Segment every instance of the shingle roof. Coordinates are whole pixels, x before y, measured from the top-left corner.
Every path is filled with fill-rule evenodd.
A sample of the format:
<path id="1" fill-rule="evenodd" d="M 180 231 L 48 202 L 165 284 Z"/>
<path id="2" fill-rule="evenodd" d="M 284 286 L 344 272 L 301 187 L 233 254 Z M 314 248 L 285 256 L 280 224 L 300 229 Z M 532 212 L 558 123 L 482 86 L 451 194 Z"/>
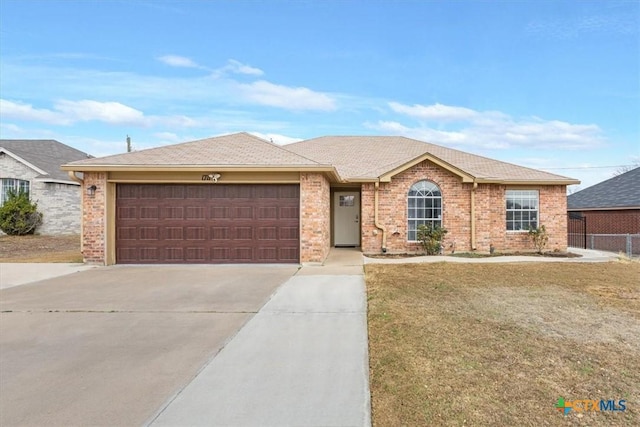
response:
<path id="1" fill-rule="evenodd" d="M 81 170 L 94 170 L 101 167 L 108 169 L 138 167 L 145 170 L 154 167 L 162 168 L 201 167 L 257 168 L 261 167 L 322 168 L 337 171 L 340 179 L 347 181 L 375 180 L 424 156 L 437 159 L 445 166 L 462 172 L 465 176 L 488 182 L 544 182 L 563 184 L 578 183 L 570 178 L 519 166 L 404 137 L 384 136 L 331 136 L 317 138 L 283 146 L 279 146 L 247 133 L 238 133 L 212 138 L 75 162 L 65 166 L 66 169 Z"/>
<path id="2" fill-rule="evenodd" d="M 238 133 L 229 135 L 215 137 L 189 142 L 103 157 L 76 162 L 71 165 L 75 166 L 206 166 L 315 166 L 320 164 L 314 161 L 284 149 L 279 146 L 247 133 Z"/>
<path id="3" fill-rule="evenodd" d="M 572 194 L 568 196 L 567 203 L 570 210 L 588 209 L 635 208 L 640 209 L 640 166 L 629 171 Z"/>
<path id="4" fill-rule="evenodd" d="M 16 156 L 34 166 L 44 173 L 36 177 L 45 181 L 49 180 L 71 182 L 67 172 L 61 170 L 60 167 L 63 164 L 84 159 L 90 158 L 90 155 L 59 142 L 55 140 L 20 140 L 0 139 L 0 151 L 7 152 Z"/>
<path id="5" fill-rule="evenodd" d="M 541 182 L 578 183 L 570 178 L 483 157 L 433 144 L 398 136 L 326 136 L 286 145 L 287 149 L 320 162 L 334 165 L 343 179 L 375 179 L 421 156 L 429 155 L 441 160 L 471 176 L 481 181 L 494 181 L 519 182 L 536 181 Z"/>

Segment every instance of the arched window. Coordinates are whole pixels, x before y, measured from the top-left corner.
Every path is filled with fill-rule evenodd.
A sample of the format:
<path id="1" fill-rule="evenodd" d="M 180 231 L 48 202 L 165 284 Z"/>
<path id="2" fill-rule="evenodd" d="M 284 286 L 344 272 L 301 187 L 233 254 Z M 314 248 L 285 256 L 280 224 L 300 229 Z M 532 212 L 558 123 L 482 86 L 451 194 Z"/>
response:
<path id="1" fill-rule="evenodd" d="M 429 223 L 436 225 L 442 226 L 442 198 L 440 189 L 435 183 L 424 180 L 416 183 L 411 187 L 408 196 L 408 241 L 417 241 L 417 229 L 419 225 Z"/>

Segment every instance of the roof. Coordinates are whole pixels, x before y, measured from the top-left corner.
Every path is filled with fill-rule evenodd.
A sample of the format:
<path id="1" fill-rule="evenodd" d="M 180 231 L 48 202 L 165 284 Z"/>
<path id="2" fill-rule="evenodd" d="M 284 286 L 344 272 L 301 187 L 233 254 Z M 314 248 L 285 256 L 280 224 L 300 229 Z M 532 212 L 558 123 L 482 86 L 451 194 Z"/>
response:
<path id="1" fill-rule="evenodd" d="M 279 169 L 291 168 L 296 170 L 315 169 L 335 171 L 332 165 L 324 165 L 303 156 L 284 149 L 280 146 L 247 133 L 243 132 L 143 150 L 74 162 L 63 167 L 67 170 L 83 171 L 96 170 L 144 170 L 173 169 L 177 170 L 205 168 L 258 170 Z"/>
<path id="2" fill-rule="evenodd" d="M 61 165 L 67 163 L 92 157 L 88 154 L 55 140 L 22 140 L 0 139 L 0 152 L 4 152 L 37 172 L 40 174 L 35 178 L 47 182 L 61 182 L 74 184 L 78 184 L 69 178 L 68 174 L 60 169 Z"/>
<path id="3" fill-rule="evenodd" d="M 189 142 L 76 162 L 64 166 L 64 170 L 85 171 L 124 170 L 146 171 L 159 170 L 200 170 L 204 168 L 223 170 L 314 170 L 329 172 L 336 181 L 348 182 L 389 181 L 391 177 L 424 160 L 429 160 L 460 176 L 464 182 L 521 183 L 559 184 L 563 185 L 579 183 L 570 178 L 519 166 L 404 137 L 392 136 L 326 136 L 283 146 L 279 146 L 247 133 L 237 133 Z"/>
<path id="4" fill-rule="evenodd" d="M 327 136 L 286 145 L 287 149 L 320 162 L 333 164 L 342 178 L 349 180 L 374 180 L 391 176 L 404 170 L 423 160 L 430 160 L 463 177 L 463 181 L 506 183 L 525 183 L 574 184 L 580 181 L 566 177 L 516 165 L 400 136 Z"/>
<path id="5" fill-rule="evenodd" d="M 622 208 L 627 209 L 631 208 L 640 209 L 640 166 L 625 173 L 624 173 L 574 193 L 568 196 L 567 202 L 569 210 L 586 210 L 609 209 Z"/>

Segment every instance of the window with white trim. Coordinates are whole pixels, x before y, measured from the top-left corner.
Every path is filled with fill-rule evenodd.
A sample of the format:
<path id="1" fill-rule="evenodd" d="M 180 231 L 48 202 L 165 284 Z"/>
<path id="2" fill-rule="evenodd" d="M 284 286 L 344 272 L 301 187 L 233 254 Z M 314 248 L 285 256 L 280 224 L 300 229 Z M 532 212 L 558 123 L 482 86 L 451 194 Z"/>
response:
<path id="1" fill-rule="evenodd" d="M 538 224 L 539 202 L 539 192 L 536 190 L 506 190 L 506 231 L 527 231 L 531 228 L 537 228 Z"/>
<path id="2" fill-rule="evenodd" d="M 411 187 L 408 196 L 408 228 L 407 237 L 409 241 L 417 241 L 417 230 L 419 225 L 429 223 L 436 225 L 442 226 L 442 198 L 440 189 L 436 184 L 430 181 L 424 180 L 416 183 Z"/>
<path id="3" fill-rule="evenodd" d="M 8 197 L 10 191 L 14 191 L 17 195 L 20 192 L 24 192 L 28 194 L 30 190 L 30 185 L 29 181 L 11 178 L 2 178 L 0 181 L 1 186 L 0 189 L 0 207 Z"/>

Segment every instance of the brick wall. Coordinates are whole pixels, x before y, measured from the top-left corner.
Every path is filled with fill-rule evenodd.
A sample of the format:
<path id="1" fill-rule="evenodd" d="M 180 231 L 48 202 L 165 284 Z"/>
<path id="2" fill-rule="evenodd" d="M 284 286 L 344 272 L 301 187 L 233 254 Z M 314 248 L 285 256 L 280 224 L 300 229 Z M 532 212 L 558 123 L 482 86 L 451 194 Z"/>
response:
<path id="1" fill-rule="evenodd" d="M 581 211 L 582 215 L 587 218 L 587 234 L 640 234 L 640 210 L 622 210 L 600 211 Z"/>
<path id="2" fill-rule="evenodd" d="M 83 255 L 85 262 L 89 263 L 106 264 L 105 249 L 105 206 L 106 173 L 85 172 L 84 175 L 84 183 L 82 189 L 82 198 L 83 208 L 82 212 L 83 228 L 82 242 L 83 244 Z M 87 196 L 87 188 L 92 185 L 96 185 L 97 189 L 94 196 Z"/>
<path id="3" fill-rule="evenodd" d="M 463 184 L 457 176 L 428 161 L 425 161 L 394 177 L 390 183 L 381 183 L 379 191 L 379 222 L 387 229 L 387 253 L 410 253 L 422 250 L 419 244 L 407 241 L 407 194 L 412 185 L 421 180 L 429 180 L 441 187 L 443 210 L 442 215 L 443 225 L 448 231 L 445 240 L 445 251 L 471 251 L 471 200 L 472 184 Z M 489 184 L 479 184 L 475 192 L 476 216 L 476 250 L 481 251 L 488 251 L 491 243 L 499 251 L 535 250 L 526 232 L 506 232 L 505 190 L 518 187 Z M 566 186 L 539 186 L 526 188 L 539 190 L 540 198 L 540 224 L 544 224 L 550 236 L 548 249 L 566 250 Z M 362 250 L 366 253 L 380 253 L 382 244 L 382 234 L 374 225 L 374 184 L 362 184 Z"/>
<path id="4" fill-rule="evenodd" d="M 301 262 L 323 262 L 329 253 L 330 247 L 330 186 L 328 181 L 322 174 L 316 173 L 300 173 L 301 225 Z"/>
<path id="5" fill-rule="evenodd" d="M 491 184 L 479 184 L 476 193 L 476 246 L 479 251 L 488 251 L 491 243 L 497 251 L 530 251 L 535 249 L 527 232 L 506 232 L 506 208 L 505 193 L 507 189 L 516 189 L 520 187 Z M 566 209 L 566 186 L 526 186 L 521 189 L 535 189 L 539 191 L 539 225 L 544 225 L 549 236 L 547 250 L 567 250 L 567 221 L 566 214 L 561 210 Z"/>
<path id="6" fill-rule="evenodd" d="M 30 199 L 37 203 L 39 212 L 43 213 L 43 223 L 37 228 L 36 233 L 46 235 L 80 234 L 80 226 L 81 209 L 80 200 L 80 186 L 72 184 L 49 183 L 36 180 L 37 172 L 6 154 L 0 157 L 0 178 L 10 178 L 30 181 Z"/>

